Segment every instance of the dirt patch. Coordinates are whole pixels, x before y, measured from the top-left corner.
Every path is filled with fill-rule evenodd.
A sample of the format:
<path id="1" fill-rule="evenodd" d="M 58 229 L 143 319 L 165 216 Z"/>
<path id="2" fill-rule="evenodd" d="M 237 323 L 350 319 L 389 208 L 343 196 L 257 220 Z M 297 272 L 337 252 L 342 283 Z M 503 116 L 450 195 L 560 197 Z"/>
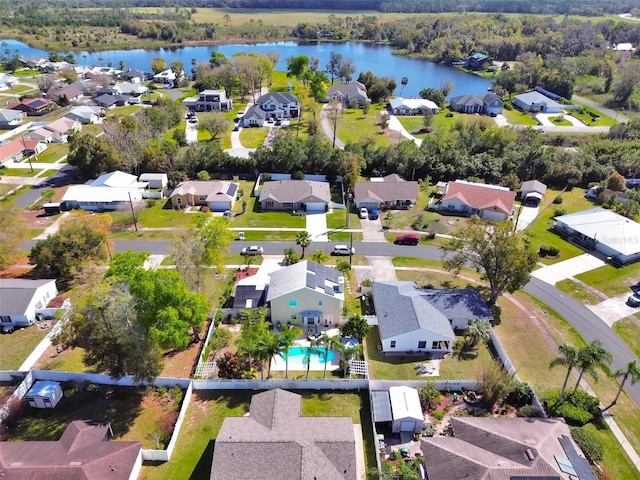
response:
<path id="1" fill-rule="evenodd" d="M 26 210 L 22 213 L 20 218 L 28 225 L 30 229 L 37 230 L 43 230 L 51 225 L 59 217 L 52 215 L 45 215 L 43 211 L 39 209 L 37 210 Z"/>

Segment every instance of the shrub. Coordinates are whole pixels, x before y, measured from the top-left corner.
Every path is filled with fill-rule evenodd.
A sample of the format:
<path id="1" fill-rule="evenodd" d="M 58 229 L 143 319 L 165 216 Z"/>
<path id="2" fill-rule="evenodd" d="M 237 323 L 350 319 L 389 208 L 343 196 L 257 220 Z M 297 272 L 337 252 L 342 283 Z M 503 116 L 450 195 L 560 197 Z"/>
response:
<path id="1" fill-rule="evenodd" d="M 446 412 L 438 410 L 436 411 L 431 412 L 431 417 L 437 421 L 441 421 L 444 417 Z"/>
<path id="2" fill-rule="evenodd" d="M 574 440 L 582 450 L 588 460 L 593 463 L 601 461 L 604 454 L 604 449 L 602 444 L 599 439 L 589 432 L 582 428 L 576 427 L 570 427 L 571 434 Z"/>
<path id="3" fill-rule="evenodd" d="M 557 208 L 555 209 L 554 210 L 554 217 L 565 215 L 567 213 L 565 208 Z"/>
<path id="4" fill-rule="evenodd" d="M 569 424 L 580 426 L 590 422 L 595 418 L 600 416 L 599 399 L 582 390 L 567 392 L 562 402 L 559 402 L 559 391 L 554 391 L 547 394 L 543 399 L 543 403 L 548 413 L 553 416 L 562 416 Z"/>
<path id="5" fill-rule="evenodd" d="M 543 245 L 541 246 L 540 246 L 538 255 L 541 257 L 554 257 L 558 256 L 560 252 L 559 248 L 552 246 Z"/>
<path id="6" fill-rule="evenodd" d="M 543 418 L 545 413 L 534 405 L 525 405 L 518 409 L 517 414 L 518 417 L 526 417 Z"/>
<path id="7" fill-rule="evenodd" d="M 152 208 L 157 203 L 157 199 L 149 198 L 151 199 L 146 199 L 146 204 L 148 208 Z"/>
<path id="8" fill-rule="evenodd" d="M 553 203 L 556 204 L 562 204 L 563 200 L 563 199 L 560 194 L 553 199 Z"/>
<path id="9" fill-rule="evenodd" d="M 518 407 L 525 406 L 530 403 L 533 396 L 533 391 L 529 384 L 525 382 L 517 382 L 514 387 L 510 394 L 506 398 L 506 402 L 511 405 Z"/>

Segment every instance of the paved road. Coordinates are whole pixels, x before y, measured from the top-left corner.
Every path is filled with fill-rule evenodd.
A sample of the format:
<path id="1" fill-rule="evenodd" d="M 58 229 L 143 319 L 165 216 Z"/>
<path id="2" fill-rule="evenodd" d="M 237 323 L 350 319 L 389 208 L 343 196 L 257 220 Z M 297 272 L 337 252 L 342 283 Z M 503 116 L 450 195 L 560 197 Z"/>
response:
<path id="1" fill-rule="evenodd" d="M 595 110 L 599 111 L 621 123 L 628 123 L 629 119 L 625 115 L 621 113 L 594 102 L 590 100 L 583 97 L 578 96 L 574 94 L 571 98 Z"/>
<path id="2" fill-rule="evenodd" d="M 39 199 L 43 190 L 49 188 L 58 187 L 78 182 L 75 180 L 76 168 L 67 164 L 58 171 L 44 180 L 40 183 L 16 198 L 14 202 L 24 210 Z"/>
<path id="3" fill-rule="evenodd" d="M 599 338 L 603 343 L 605 348 L 613 354 L 612 370 L 623 368 L 636 357 L 612 329 L 585 306 L 556 288 L 538 279 L 533 278 L 523 289 L 556 312 L 573 326 L 588 343 Z M 441 260 L 441 250 L 436 247 L 424 245 L 412 246 L 405 246 L 386 243 L 354 242 L 354 246 L 359 255 L 372 256 L 402 256 Z M 158 241 L 124 240 L 115 242 L 114 251 L 119 252 L 130 250 L 139 251 L 147 251 L 155 255 L 167 253 L 170 241 Z M 275 255 L 282 254 L 285 248 L 292 247 L 299 249 L 294 242 L 260 242 L 266 255 Z M 640 406 L 640 383 L 633 385 L 626 385 L 626 390 L 637 406 Z M 334 243 L 322 243 L 315 242 L 306 250 L 311 253 L 317 249 L 330 253 Z M 251 242 L 234 241 L 230 247 L 231 253 L 237 254 Z M 29 249 L 34 245 L 35 241 L 23 243 L 23 248 Z M 605 405 L 609 399 L 603 398 Z"/>

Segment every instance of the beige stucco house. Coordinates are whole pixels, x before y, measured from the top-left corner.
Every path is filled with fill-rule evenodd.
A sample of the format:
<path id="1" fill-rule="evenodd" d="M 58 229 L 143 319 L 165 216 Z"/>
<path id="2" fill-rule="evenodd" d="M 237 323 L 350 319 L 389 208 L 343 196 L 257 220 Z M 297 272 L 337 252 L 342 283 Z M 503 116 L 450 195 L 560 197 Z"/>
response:
<path id="1" fill-rule="evenodd" d="M 319 329 L 338 325 L 344 301 L 344 276 L 336 269 L 305 260 L 296 264 L 274 271 L 271 275 L 267 295 L 267 300 L 270 304 L 271 317 L 272 323 L 291 323 L 303 328 Z"/>

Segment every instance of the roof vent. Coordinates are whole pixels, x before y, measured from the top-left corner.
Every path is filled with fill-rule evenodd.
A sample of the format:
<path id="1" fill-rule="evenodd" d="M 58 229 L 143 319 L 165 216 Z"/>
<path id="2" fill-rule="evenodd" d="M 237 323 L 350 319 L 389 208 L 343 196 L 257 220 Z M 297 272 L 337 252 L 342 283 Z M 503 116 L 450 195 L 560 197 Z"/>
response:
<path id="1" fill-rule="evenodd" d="M 69 463 L 69 465 L 74 466 L 79 466 L 83 465 L 83 462 L 79 461 L 73 461 Z"/>
<path id="2" fill-rule="evenodd" d="M 529 461 L 533 461 L 535 458 L 533 453 L 531 449 L 526 449 L 525 452 L 525 454 L 527 458 Z"/>

